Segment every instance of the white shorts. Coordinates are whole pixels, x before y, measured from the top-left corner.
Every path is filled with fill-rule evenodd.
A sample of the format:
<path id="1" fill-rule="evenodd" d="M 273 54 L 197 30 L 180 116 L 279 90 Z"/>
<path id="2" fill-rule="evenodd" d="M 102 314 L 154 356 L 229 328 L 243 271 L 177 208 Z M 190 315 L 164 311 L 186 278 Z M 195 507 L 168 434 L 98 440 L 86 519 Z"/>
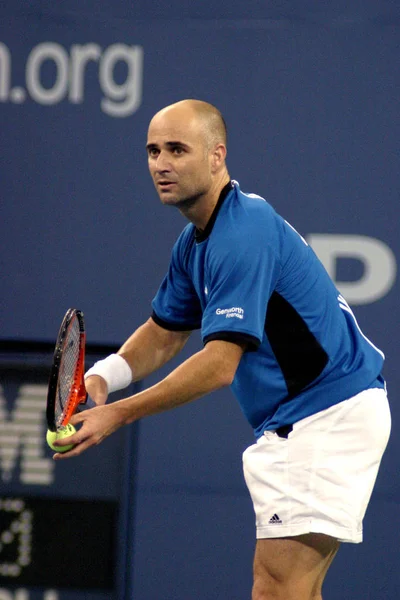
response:
<path id="1" fill-rule="evenodd" d="M 390 411 L 385 390 L 374 388 L 362 392 L 352 398 L 297 422 L 287 439 L 280 437 L 274 432 L 268 431 L 243 453 L 243 464 L 245 480 L 252 498 L 256 519 L 257 538 L 291 537 L 311 532 L 323 533 L 336 538 L 340 541 L 358 543 L 362 541 L 362 522 L 376 479 L 381 459 L 389 438 L 391 423 Z"/>

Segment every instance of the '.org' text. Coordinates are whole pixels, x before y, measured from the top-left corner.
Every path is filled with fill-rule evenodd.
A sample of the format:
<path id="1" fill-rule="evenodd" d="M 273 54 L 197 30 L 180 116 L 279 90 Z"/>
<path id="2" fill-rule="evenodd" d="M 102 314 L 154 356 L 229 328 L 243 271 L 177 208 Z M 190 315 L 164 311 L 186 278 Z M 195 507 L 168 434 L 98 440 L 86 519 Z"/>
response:
<path id="1" fill-rule="evenodd" d="M 43 42 L 33 47 L 24 61 L 24 81 L 14 81 L 16 72 L 21 73 L 20 64 L 15 65 L 16 59 L 9 47 L 0 42 L 0 102 L 7 103 L 22 104 L 30 99 L 40 105 L 52 106 L 64 101 L 74 104 L 80 104 L 98 97 L 100 91 L 102 95 L 99 100 L 101 111 L 112 117 L 126 117 L 131 115 L 140 107 L 142 100 L 143 66 L 143 50 L 142 46 L 117 43 L 104 48 L 95 43 L 75 44 L 68 49 L 55 42 Z"/>

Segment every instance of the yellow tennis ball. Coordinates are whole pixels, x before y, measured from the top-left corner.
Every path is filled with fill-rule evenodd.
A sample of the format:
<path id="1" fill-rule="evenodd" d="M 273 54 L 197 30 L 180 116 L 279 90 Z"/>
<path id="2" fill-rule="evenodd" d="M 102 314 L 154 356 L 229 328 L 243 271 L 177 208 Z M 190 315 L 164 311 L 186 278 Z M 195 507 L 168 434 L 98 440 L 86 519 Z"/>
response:
<path id="1" fill-rule="evenodd" d="M 77 432 L 75 428 L 72 424 L 68 424 L 61 427 L 55 432 L 48 430 L 46 436 L 46 441 L 50 448 L 56 452 L 62 453 L 72 449 L 74 446 L 73 444 L 64 446 L 55 446 L 53 445 L 56 440 L 63 439 L 72 435 Z"/>

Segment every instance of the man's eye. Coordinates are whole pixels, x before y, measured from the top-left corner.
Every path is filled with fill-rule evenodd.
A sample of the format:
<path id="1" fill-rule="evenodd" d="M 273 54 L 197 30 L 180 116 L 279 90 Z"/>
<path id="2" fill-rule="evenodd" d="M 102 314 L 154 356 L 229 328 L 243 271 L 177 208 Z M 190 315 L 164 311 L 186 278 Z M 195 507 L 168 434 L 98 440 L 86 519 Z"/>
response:
<path id="1" fill-rule="evenodd" d="M 183 153 L 184 151 L 182 147 L 181 147 L 178 146 L 173 148 L 173 153 L 179 155 Z"/>
<path id="2" fill-rule="evenodd" d="M 148 151 L 148 153 L 150 157 L 154 157 L 158 155 L 159 152 L 158 149 L 154 148 L 150 148 Z"/>

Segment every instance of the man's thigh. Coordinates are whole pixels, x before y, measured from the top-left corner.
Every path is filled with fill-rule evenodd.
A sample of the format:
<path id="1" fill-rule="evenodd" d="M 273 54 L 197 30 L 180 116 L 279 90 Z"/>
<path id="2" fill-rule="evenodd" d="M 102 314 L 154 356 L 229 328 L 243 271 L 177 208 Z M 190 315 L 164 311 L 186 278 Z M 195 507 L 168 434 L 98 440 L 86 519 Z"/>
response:
<path id="1" fill-rule="evenodd" d="M 254 561 L 254 577 L 253 600 L 261 598 L 281 598 L 287 600 L 308 600 L 321 598 L 322 585 L 328 569 L 339 547 L 339 543 L 335 538 L 319 533 L 311 533 L 291 538 L 257 539 Z"/>

